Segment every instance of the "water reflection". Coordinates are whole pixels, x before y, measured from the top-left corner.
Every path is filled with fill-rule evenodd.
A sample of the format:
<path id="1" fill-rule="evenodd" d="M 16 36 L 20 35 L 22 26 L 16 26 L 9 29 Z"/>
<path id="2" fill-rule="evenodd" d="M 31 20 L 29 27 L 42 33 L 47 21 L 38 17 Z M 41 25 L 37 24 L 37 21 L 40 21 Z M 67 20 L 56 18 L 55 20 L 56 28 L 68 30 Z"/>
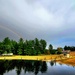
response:
<path id="1" fill-rule="evenodd" d="M 55 62 L 53 60 L 52 62 L 51 60 L 50 65 L 53 66 Z"/>
<path id="2" fill-rule="evenodd" d="M 42 75 L 44 72 L 44 75 L 75 75 L 75 67 L 73 66 L 74 67 L 70 66 L 64 64 L 60 64 L 53 61 L 48 62 L 42 61 L 31 61 L 17 60 L 9 60 L 11 61 L 3 60 L 5 61 L 0 61 L 0 75 Z"/>
<path id="3" fill-rule="evenodd" d="M 10 70 L 16 69 L 16 71 L 17 75 L 20 75 L 23 68 L 24 72 L 24 73 L 29 72 L 34 72 L 35 75 L 37 75 L 39 72 L 44 73 L 47 71 L 47 65 L 45 61 L 44 62 L 40 61 L 30 61 L 16 60 L 12 61 L 14 60 L 10 61 L 6 61 L 8 60 L 4 61 L 0 61 L 0 75 L 2 75 L 7 72 L 12 71 Z"/>

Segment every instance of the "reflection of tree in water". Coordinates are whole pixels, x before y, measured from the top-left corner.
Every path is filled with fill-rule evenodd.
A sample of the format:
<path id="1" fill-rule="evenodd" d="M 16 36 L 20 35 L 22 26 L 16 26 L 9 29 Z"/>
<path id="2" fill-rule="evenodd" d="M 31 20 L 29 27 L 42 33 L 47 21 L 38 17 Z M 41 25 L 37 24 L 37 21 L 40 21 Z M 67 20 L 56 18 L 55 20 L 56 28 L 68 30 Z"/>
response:
<path id="1" fill-rule="evenodd" d="M 38 61 L 31 61 L 17 60 L 12 60 L 10 61 L 0 61 L 0 75 L 4 75 L 3 74 L 7 72 L 5 71 L 9 72 L 11 70 L 16 69 L 16 71 L 17 75 L 20 75 L 22 70 L 23 69 L 25 73 L 28 72 L 32 72 L 36 75 L 40 72 L 43 73 L 47 71 L 47 66 L 46 62 Z"/>
<path id="2" fill-rule="evenodd" d="M 15 68 L 13 67 L 11 61 L 7 61 L 3 60 L 4 61 L 0 60 L 0 75 L 2 75 L 7 71 L 8 72 L 13 69 Z"/>
<path id="3" fill-rule="evenodd" d="M 35 75 L 37 75 L 40 70 L 41 61 L 40 63 L 40 61 L 36 61 L 34 64 L 34 69 Z"/>
<path id="4" fill-rule="evenodd" d="M 42 63 L 41 72 L 43 73 L 47 71 L 47 65 L 45 61 L 43 62 Z"/>
<path id="5" fill-rule="evenodd" d="M 54 61 L 50 61 L 50 65 L 53 66 L 55 62 Z"/>
<path id="6" fill-rule="evenodd" d="M 22 64 L 20 60 L 19 59 L 17 63 L 16 61 L 16 71 L 17 75 L 20 75 L 21 71 L 21 66 Z"/>
<path id="7" fill-rule="evenodd" d="M 0 61 L 0 75 L 2 75 L 6 72 L 5 68 L 6 69 L 4 65 L 4 62 L 6 61 Z"/>

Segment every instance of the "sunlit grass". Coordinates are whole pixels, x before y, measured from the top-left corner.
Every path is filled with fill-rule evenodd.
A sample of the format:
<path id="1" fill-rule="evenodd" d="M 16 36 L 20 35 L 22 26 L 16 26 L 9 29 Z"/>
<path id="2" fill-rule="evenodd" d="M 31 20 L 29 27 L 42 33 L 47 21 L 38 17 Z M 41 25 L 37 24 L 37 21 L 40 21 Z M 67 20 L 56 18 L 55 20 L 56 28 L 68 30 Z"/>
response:
<path id="1" fill-rule="evenodd" d="M 0 56 L 0 59 L 11 60 L 16 60 L 20 59 L 25 60 L 43 60 L 41 61 L 54 59 L 57 57 L 59 56 L 57 55 L 44 55 L 32 56 L 28 56 L 18 55 L 15 55 L 11 56 Z"/>

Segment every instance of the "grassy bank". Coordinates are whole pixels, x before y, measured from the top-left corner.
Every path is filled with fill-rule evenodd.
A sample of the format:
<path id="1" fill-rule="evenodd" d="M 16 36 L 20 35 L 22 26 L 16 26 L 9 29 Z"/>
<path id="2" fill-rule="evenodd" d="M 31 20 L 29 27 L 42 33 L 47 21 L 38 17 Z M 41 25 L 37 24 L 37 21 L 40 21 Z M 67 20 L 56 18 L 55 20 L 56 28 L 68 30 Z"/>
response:
<path id="1" fill-rule="evenodd" d="M 0 60 L 38 60 L 45 61 L 56 60 L 58 62 L 67 64 L 75 66 L 75 52 L 71 52 L 70 54 L 70 58 L 65 57 L 62 55 L 46 55 L 32 56 L 26 56 L 20 55 L 6 56 L 0 56 Z"/>
<path id="2" fill-rule="evenodd" d="M 55 58 L 59 56 L 57 55 L 46 55 L 34 56 L 26 56 L 18 55 L 15 55 L 11 56 L 0 56 L 0 60 L 20 60 L 18 59 L 25 60 L 42 60 L 43 61 L 55 59 Z"/>

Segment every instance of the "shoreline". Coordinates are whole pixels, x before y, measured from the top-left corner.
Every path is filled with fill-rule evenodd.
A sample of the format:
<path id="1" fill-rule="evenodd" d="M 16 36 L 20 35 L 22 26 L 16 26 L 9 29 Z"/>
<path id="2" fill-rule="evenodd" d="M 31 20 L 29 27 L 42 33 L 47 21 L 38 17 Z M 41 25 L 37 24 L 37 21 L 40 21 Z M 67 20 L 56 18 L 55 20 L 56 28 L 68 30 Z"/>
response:
<path id="1" fill-rule="evenodd" d="M 28 56 L 18 55 L 14 55 L 12 56 L 0 56 L 0 60 L 32 60 L 45 61 L 51 61 L 52 60 L 58 62 L 62 64 L 66 64 L 70 65 L 75 66 L 75 56 L 71 56 L 70 58 L 62 57 L 62 59 L 60 55 L 46 55 L 32 56 Z"/>
<path id="2" fill-rule="evenodd" d="M 67 64 L 68 65 L 75 66 L 75 56 L 72 58 L 71 58 L 60 60 L 56 61 L 62 64 Z"/>
<path id="3" fill-rule="evenodd" d="M 59 56 L 57 55 L 45 55 L 33 56 L 28 56 L 18 55 L 15 55 L 11 56 L 0 56 L 0 60 L 5 60 L 3 59 L 8 60 L 19 60 L 17 59 L 26 60 L 48 60 L 55 59 L 55 58 Z"/>

